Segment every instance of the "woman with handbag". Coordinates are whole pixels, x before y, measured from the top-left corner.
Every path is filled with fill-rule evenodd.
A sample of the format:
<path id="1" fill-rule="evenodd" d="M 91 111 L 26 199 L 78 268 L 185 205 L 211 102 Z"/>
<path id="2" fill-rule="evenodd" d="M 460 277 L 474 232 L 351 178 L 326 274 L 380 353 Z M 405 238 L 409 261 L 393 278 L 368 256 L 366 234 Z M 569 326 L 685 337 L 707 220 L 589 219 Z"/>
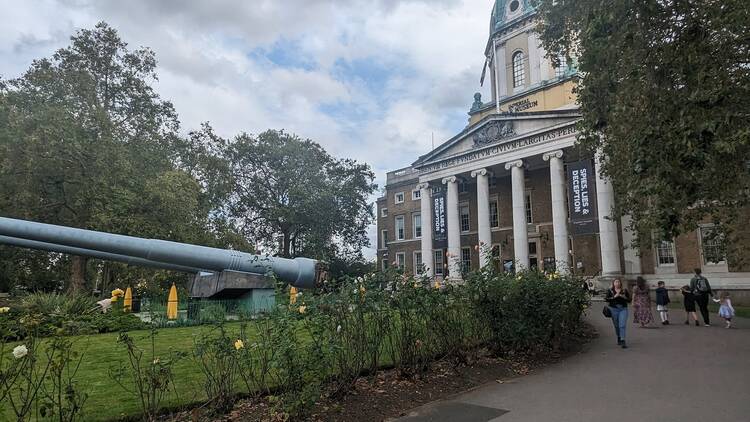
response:
<path id="1" fill-rule="evenodd" d="M 611 316 L 614 327 L 618 340 L 617 344 L 624 349 L 627 348 L 626 341 L 626 329 L 628 318 L 628 305 L 631 301 L 631 297 L 628 290 L 624 288 L 620 279 L 615 279 L 608 290 L 605 298 L 609 312 Z"/>

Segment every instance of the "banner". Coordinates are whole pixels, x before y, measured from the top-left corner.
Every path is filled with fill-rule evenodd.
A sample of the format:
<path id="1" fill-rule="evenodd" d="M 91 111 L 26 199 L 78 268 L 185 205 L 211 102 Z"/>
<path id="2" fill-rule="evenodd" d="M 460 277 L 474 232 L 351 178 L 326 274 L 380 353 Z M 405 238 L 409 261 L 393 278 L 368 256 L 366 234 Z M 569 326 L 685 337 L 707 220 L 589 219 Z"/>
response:
<path id="1" fill-rule="evenodd" d="M 598 232 L 598 222 L 596 206 L 595 176 L 591 160 L 582 160 L 580 161 L 567 164 L 568 199 L 570 216 L 572 225 L 572 235 L 581 235 L 594 234 Z"/>
<path id="2" fill-rule="evenodd" d="M 447 247 L 447 229 L 446 206 L 446 193 L 442 190 L 438 193 L 434 193 L 432 196 L 432 211 L 433 249 L 441 249 Z"/>

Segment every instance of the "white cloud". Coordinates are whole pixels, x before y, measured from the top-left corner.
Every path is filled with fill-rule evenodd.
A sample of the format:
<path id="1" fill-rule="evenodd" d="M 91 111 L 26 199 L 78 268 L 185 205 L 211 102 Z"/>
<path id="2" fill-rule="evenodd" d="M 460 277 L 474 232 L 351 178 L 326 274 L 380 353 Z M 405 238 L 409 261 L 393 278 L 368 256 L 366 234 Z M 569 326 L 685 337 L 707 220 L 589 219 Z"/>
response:
<path id="1" fill-rule="evenodd" d="M 366 161 L 375 169 L 381 187 L 386 171 L 407 165 L 430 149 L 432 133 L 436 145 L 452 136 L 466 124 L 466 114 L 478 85 L 492 0 L 415 0 L 407 1 L 385 0 L 213 1 L 142 0 L 124 1 L 64 0 L 35 2 L 0 0 L 0 76 L 10 78 L 20 75 L 35 58 L 51 56 L 55 49 L 65 46 L 76 29 L 92 27 L 102 19 L 114 27 L 131 47 L 150 46 L 158 56 L 160 81 L 155 85 L 162 96 L 174 103 L 185 131 L 196 128 L 202 121 L 210 121 L 218 133 L 228 136 L 243 131 L 256 133 L 268 128 L 282 128 L 317 141 L 335 155 Z M 359 63 L 341 75 L 341 62 Z M 285 48 L 281 59 L 269 55 Z M 331 106 L 340 112 L 332 112 L 324 107 Z"/>

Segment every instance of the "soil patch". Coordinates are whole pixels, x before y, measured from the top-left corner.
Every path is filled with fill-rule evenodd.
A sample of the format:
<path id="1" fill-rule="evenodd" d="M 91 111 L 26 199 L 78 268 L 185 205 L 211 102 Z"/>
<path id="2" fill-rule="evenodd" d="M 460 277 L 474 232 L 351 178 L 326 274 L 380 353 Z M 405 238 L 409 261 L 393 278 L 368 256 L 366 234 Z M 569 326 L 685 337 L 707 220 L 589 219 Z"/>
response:
<path id="1" fill-rule="evenodd" d="M 320 400 L 305 421 L 365 422 L 390 420 L 405 415 L 411 409 L 436 400 L 445 399 L 490 382 L 502 383 L 573 354 L 583 352 L 587 343 L 597 335 L 592 326 L 586 326 L 580 335 L 569 338 L 558 353 L 532 358 L 496 358 L 483 351 L 469 364 L 457 366 L 449 361 L 434 362 L 427 374 L 411 379 L 403 379 L 397 369 L 382 370 L 375 375 L 359 379 L 351 392 L 344 397 L 335 400 L 326 398 Z M 266 421 L 284 420 L 274 413 L 266 398 L 240 400 L 227 415 L 210 416 L 202 409 L 198 408 L 176 414 L 164 419 L 168 421 L 211 421 L 215 422 Z"/>

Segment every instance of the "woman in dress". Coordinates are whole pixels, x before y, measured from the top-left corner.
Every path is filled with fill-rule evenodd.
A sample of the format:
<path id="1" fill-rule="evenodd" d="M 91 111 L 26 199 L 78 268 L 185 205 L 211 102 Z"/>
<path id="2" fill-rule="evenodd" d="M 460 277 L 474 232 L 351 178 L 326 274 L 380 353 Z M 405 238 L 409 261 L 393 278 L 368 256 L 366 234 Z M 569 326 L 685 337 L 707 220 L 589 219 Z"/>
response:
<path id="1" fill-rule="evenodd" d="M 649 288 L 645 280 L 641 277 L 637 277 L 636 282 L 636 286 L 633 293 L 634 323 L 639 324 L 642 328 L 645 327 L 653 322 L 653 317 L 651 309 L 651 301 Z"/>

